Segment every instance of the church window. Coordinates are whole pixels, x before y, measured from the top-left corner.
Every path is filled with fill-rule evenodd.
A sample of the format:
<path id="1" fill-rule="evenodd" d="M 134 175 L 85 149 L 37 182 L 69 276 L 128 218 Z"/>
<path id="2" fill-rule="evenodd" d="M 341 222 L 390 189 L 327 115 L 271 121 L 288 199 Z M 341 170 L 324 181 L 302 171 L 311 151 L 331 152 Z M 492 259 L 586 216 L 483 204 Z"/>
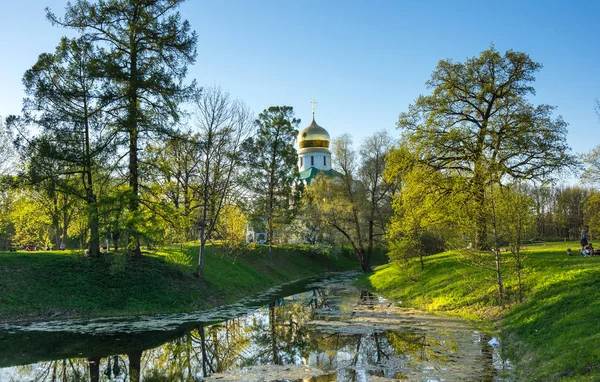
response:
<path id="1" fill-rule="evenodd" d="M 323 165 L 326 166 L 327 166 L 326 161 L 326 156 L 324 156 L 323 159 Z"/>
<path id="2" fill-rule="evenodd" d="M 300 166 L 304 165 L 303 164 L 303 159 L 304 158 L 300 157 Z"/>
<path id="3" fill-rule="evenodd" d="M 311 166 L 314 166 L 314 156 L 311 156 Z"/>

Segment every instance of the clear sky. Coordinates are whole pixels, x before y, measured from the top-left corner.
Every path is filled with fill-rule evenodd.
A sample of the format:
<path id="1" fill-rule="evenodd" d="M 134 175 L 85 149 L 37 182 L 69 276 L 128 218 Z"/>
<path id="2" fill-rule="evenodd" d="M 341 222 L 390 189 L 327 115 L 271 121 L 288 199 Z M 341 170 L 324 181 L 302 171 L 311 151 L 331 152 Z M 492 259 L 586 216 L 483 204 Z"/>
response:
<path id="1" fill-rule="evenodd" d="M 464 60 L 488 48 L 492 42 L 501 53 L 508 49 L 528 53 L 532 59 L 544 65 L 534 85 L 538 93 L 531 101 L 554 105 L 569 124 L 569 142 L 575 152 L 586 152 L 600 143 L 600 122 L 594 110 L 594 100 L 600 97 L 600 2 L 594 0 L 564 1 L 464 1 L 262 0 L 190 0 L 179 9 L 199 35 L 197 63 L 189 69 L 189 76 L 202 85 L 218 85 L 246 103 L 256 113 L 272 105 L 292 105 L 304 128 L 310 121 L 311 111 L 310 99 L 316 99 L 316 121 L 334 137 L 349 132 L 357 143 L 375 131 L 387 129 L 396 137 L 395 123 L 399 114 L 420 95 L 427 92 L 424 84 L 440 59 Z M 66 0 L 26 0 L 5 2 L 0 13 L 0 116 L 19 113 L 23 96 L 22 74 L 34 64 L 39 53 L 53 51 L 60 37 L 68 32 L 55 27 L 45 20 L 44 8 L 48 7 L 62 16 Z"/>

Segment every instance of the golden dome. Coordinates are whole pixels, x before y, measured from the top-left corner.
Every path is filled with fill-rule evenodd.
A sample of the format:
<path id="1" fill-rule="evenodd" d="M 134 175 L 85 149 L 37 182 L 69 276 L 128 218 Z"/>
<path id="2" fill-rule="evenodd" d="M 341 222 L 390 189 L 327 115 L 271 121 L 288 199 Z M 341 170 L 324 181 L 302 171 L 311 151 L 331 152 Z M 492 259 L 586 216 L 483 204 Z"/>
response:
<path id="1" fill-rule="evenodd" d="M 330 142 L 330 137 L 327 131 L 316 123 L 313 116 L 313 119 L 310 125 L 300 131 L 298 135 L 298 143 L 300 149 L 311 148 L 323 148 L 328 149 Z"/>

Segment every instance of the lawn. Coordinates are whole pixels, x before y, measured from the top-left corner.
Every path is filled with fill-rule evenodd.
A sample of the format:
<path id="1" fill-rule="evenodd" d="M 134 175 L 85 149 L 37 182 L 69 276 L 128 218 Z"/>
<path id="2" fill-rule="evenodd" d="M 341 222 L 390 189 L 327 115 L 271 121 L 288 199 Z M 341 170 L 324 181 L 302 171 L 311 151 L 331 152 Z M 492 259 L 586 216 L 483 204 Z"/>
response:
<path id="1" fill-rule="evenodd" d="M 221 249 L 220 245 L 208 246 L 204 276 L 202 282 L 194 276 L 198 255 L 198 245 L 169 246 L 158 251 L 146 251 L 142 259 L 135 259 L 123 254 L 110 254 L 94 259 L 84 256 L 82 252 L 66 251 L 52 251 L 0 253 L 0 321 L 24 321 L 79 317 L 92 317 L 180 312 L 206 308 L 230 302 L 288 281 L 335 270 L 359 269 L 358 262 L 348 250 L 333 258 L 311 253 L 309 246 L 275 247 L 271 263 L 265 246 L 258 246 L 235 259 L 219 255 Z"/>
<path id="2" fill-rule="evenodd" d="M 362 281 L 387 296 L 402 301 L 404 305 L 434 311 L 457 315 L 478 321 L 489 328 L 493 326 L 500 330 L 503 346 L 503 353 L 518 364 L 518 380 L 552 381 L 556 380 L 595 381 L 600 380 L 600 332 L 597 319 L 600 314 L 600 257 L 583 257 L 576 251 L 579 243 L 571 242 L 533 244 L 526 247 L 523 274 L 523 303 L 519 302 L 514 262 L 509 253 L 504 253 L 505 284 L 509 301 L 502 307 L 498 303 L 493 267 L 493 258 L 491 254 L 482 255 L 477 266 L 468 258 L 456 252 L 448 252 L 428 257 L 425 263 L 425 270 L 421 271 L 418 265 L 402 266 L 392 263 L 380 267 L 370 276 Z M 566 248 L 574 248 L 574 256 L 569 258 L 566 254 Z"/>

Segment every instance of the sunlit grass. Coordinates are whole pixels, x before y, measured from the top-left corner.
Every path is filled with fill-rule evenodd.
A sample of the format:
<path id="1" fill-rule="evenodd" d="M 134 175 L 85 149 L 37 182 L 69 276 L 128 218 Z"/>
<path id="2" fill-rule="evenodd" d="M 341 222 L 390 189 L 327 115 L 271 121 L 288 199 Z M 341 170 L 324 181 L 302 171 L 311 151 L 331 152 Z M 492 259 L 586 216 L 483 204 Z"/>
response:
<path id="1" fill-rule="evenodd" d="M 272 264 L 264 245 L 245 252 L 235 260 L 221 255 L 219 246 L 208 245 L 207 250 L 204 278 L 201 282 L 193 275 L 198 262 L 199 245 L 187 244 L 183 246 L 177 245 L 145 252 L 143 259 L 135 259 L 121 253 L 112 252 L 95 259 L 85 256 L 82 251 L 47 251 L 0 253 L 0 321 L 77 317 L 89 317 L 146 314 L 159 314 L 194 310 L 234 301 L 244 296 L 265 290 L 280 283 L 321 273 L 328 270 L 359 269 L 358 263 L 349 252 L 332 258 L 314 254 L 305 246 L 274 248 Z"/>
<path id="2" fill-rule="evenodd" d="M 532 244 L 526 247 L 523 274 L 524 302 L 519 304 L 514 264 L 508 253 L 502 254 L 506 260 L 504 266 L 505 286 L 509 302 L 503 307 L 498 304 L 497 293 L 491 256 L 489 261 L 490 267 L 475 266 L 457 253 L 446 253 L 426 258 L 425 270 L 421 272 L 417 263 L 409 267 L 400 267 L 393 263 L 379 267 L 375 273 L 363 281 L 389 297 L 403 301 L 404 305 L 453 314 L 497 325 L 502 332 L 504 354 L 518 363 L 518 380 L 552 381 L 556 380 L 591 381 L 600 380 L 600 329 L 598 329 L 600 313 L 600 257 L 583 257 L 576 252 L 579 244 L 574 242 Z M 574 257 L 567 257 L 566 248 L 572 248 Z"/>

